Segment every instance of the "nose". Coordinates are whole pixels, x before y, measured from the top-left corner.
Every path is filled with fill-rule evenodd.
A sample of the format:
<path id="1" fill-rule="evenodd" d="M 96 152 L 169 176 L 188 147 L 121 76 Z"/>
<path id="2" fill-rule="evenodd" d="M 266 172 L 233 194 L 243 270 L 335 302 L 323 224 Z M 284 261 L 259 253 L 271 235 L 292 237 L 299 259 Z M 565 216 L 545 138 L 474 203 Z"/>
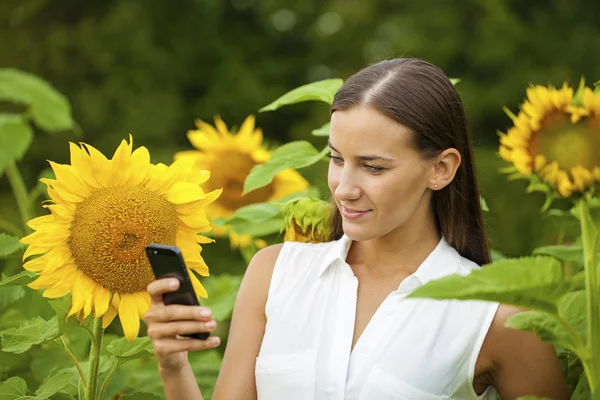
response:
<path id="1" fill-rule="evenodd" d="M 352 171 L 348 168 L 344 168 L 340 173 L 339 177 L 339 181 L 335 189 L 334 194 L 335 198 L 339 201 L 343 201 L 356 200 L 360 197 L 362 192 L 358 184 L 357 178 L 353 176 Z"/>

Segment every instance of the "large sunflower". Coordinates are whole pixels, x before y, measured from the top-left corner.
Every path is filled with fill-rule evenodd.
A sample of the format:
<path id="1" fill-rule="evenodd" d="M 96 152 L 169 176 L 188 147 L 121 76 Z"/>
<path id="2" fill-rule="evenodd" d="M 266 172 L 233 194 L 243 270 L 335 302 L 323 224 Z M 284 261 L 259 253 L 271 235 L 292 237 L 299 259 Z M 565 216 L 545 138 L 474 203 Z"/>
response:
<path id="1" fill-rule="evenodd" d="M 565 84 L 559 90 L 551 87 L 535 86 L 527 89 L 527 100 L 522 104 L 520 112 L 516 116 L 506 110 L 513 120 L 514 124 L 505 134 L 501 133 L 499 153 L 504 160 L 513 164 L 518 173 L 525 176 L 537 177 L 541 182 L 551 187 L 553 191 L 565 197 L 570 197 L 573 193 L 586 191 L 600 181 L 600 95 L 596 94 L 589 88 L 581 86 L 575 95 L 573 89 Z"/>
<path id="2" fill-rule="evenodd" d="M 70 164 L 50 163 L 57 179 L 44 179 L 51 200 L 45 206 L 52 213 L 30 220 L 28 225 L 36 231 L 20 240 L 29 245 L 22 259 L 38 255 L 24 264 L 25 269 L 39 273 L 39 277 L 28 286 L 34 289 L 45 289 L 43 297 L 56 298 L 72 293 L 72 305 L 68 315 L 74 315 L 81 320 L 93 313 L 95 318 L 103 318 L 103 328 L 107 327 L 118 313 L 127 340 L 133 340 L 138 335 L 141 319 L 149 308 L 150 299 L 145 287 L 155 278 L 145 254 L 145 246 L 152 242 L 179 246 L 188 269 L 208 277 L 208 268 L 201 255 L 201 243 L 208 243 L 212 240 L 198 234 L 211 230 L 204 208 L 219 196 L 221 189 L 216 189 L 207 193 L 199 187 L 209 179 L 209 171 L 196 169 L 192 160 L 182 159 L 169 166 L 162 164 L 152 165 L 147 148 L 141 146 L 132 152 L 132 136 L 128 144 L 124 139 L 110 160 L 92 146 L 70 144 Z M 195 275 L 190 272 L 190 277 L 198 296 L 207 297 L 207 293 Z"/>
<path id="3" fill-rule="evenodd" d="M 187 157 L 195 160 L 197 168 L 211 170 L 213 174 L 211 180 L 204 184 L 205 190 L 213 190 L 218 187 L 223 187 L 223 194 L 218 200 L 207 206 L 207 217 L 213 219 L 224 217 L 228 218 L 238 209 L 249 204 L 274 201 L 288 195 L 308 188 L 309 184 L 297 171 L 290 169 L 278 173 L 270 184 L 242 196 L 244 184 L 246 178 L 254 166 L 267 162 L 272 153 L 264 147 L 262 131 L 255 127 L 255 118 L 251 114 L 244 121 L 237 133 L 230 132 L 227 126 L 217 115 L 214 119 L 215 123 L 214 127 L 200 120 L 195 121 L 197 130 L 191 130 L 186 134 L 191 143 L 197 150 L 179 152 L 175 156 L 176 161 Z M 229 235 L 232 247 L 246 247 L 252 243 L 252 238 L 246 235 L 240 235 L 230 231 Z M 214 227 L 214 235 L 221 236 L 227 233 L 227 228 Z M 260 240 L 257 244 L 261 245 Z"/>

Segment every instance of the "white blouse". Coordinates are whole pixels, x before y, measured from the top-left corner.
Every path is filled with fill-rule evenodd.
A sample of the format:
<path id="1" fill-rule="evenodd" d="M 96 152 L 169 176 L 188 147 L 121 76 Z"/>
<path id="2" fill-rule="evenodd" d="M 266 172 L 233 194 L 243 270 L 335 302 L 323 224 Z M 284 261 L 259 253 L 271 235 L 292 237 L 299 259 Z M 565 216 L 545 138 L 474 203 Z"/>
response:
<path id="1" fill-rule="evenodd" d="M 405 299 L 409 293 L 426 282 L 455 273 L 464 275 L 480 267 L 463 257 L 443 238 L 414 274 L 408 277 L 381 303 L 351 352 L 357 302 L 358 280 L 345 260 L 352 241 L 345 234 L 339 241 L 316 244 L 285 242 L 276 263 L 266 305 L 266 330 L 256 362 L 255 374 L 259 400 L 307 400 L 311 399 L 386 400 L 496 399 L 496 391 L 491 386 L 479 397 L 473 390 L 474 368 L 481 346 L 498 307 L 496 302 L 419 299 Z"/>

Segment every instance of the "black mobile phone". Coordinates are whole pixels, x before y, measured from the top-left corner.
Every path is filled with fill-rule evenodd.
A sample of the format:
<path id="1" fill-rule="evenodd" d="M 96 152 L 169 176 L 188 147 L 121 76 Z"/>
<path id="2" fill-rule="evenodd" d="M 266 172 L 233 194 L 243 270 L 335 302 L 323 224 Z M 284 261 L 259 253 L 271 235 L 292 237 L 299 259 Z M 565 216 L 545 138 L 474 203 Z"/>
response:
<path id="1" fill-rule="evenodd" d="M 179 281 L 180 285 L 176 291 L 163 294 L 163 301 L 165 305 L 175 304 L 196 306 L 200 305 L 189 276 L 180 250 L 175 246 L 159 244 L 149 244 L 146 248 L 146 252 L 154 274 L 156 279 L 169 278 L 175 278 Z M 184 336 L 196 339 L 205 340 L 209 337 L 210 332 L 201 332 L 197 333 L 182 335 Z"/>

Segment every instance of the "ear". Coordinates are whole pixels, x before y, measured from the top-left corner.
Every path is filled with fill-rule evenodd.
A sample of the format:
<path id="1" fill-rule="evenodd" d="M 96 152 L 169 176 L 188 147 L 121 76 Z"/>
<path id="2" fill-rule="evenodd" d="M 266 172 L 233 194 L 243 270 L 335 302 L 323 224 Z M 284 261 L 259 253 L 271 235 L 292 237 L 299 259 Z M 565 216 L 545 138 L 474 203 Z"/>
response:
<path id="1" fill-rule="evenodd" d="M 437 157 L 434 158 L 432 168 L 432 172 L 429 181 L 430 181 L 428 186 L 433 190 L 439 190 L 451 183 L 455 176 L 457 170 L 461 163 L 462 158 L 457 149 L 449 148 L 440 153 Z"/>

